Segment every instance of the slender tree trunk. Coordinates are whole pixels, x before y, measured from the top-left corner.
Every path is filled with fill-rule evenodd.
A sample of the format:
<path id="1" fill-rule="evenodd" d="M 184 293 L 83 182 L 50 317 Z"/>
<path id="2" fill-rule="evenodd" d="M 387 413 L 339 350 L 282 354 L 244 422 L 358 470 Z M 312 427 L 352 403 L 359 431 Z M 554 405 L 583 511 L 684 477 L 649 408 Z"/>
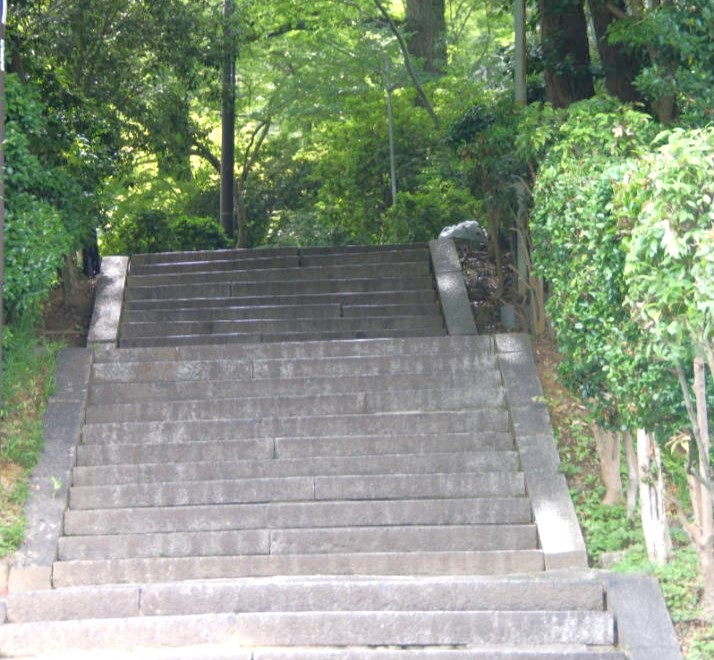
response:
<path id="1" fill-rule="evenodd" d="M 235 68 L 236 50 L 232 27 L 233 13 L 233 0 L 224 0 L 224 49 L 222 99 L 222 136 L 221 169 L 220 216 L 221 225 L 229 238 L 233 238 L 235 234 L 233 195 L 234 186 L 235 148 Z"/>
<path id="2" fill-rule="evenodd" d="M 640 428 L 637 432 L 637 453 L 639 470 L 640 500 L 643 531 L 649 559 L 653 562 L 662 565 L 670 558 L 672 547 L 665 507 L 664 486 L 661 463 L 660 451 L 653 433 L 650 433 Z"/>
<path id="3" fill-rule="evenodd" d="M 605 430 L 597 424 L 593 424 L 592 429 L 596 442 L 596 447 L 600 462 L 601 475 L 606 488 L 603 504 L 610 506 L 618 505 L 623 499 L 623 487 L 620 473 L 621 459 L 621 433 Z"/>
<path id="4" fill-rule="evenodd" d="M 406 29 L 408 36 L 407 42 L 410 56 L 422 60 L 425 71 L 437 75 L 442 74 L 447 61 L 446 40 L 445 0 L 407 0 L 406 13 Z"/>
<path id="5" fill-rule="evenodd" d="M 541 19 L 541 42 L 543 51 L 545 68 L 546 99 L 556 107 L 565 107 L 576 101 L 591 97 L 594 93 L 590 63 L 587 24 L 583 7 L 583 0 L 539 0 Z"/>
<path id="6" fill-rule="evenodd" d="M 631 520 L 634 516 L 637 504 L 639 484 L 637 456 L 632 435 L 628 430 L 623 434 L 624 438 L 628 477 L 626 499 L 626 507 L 627 519 Z"/>
<path id="7" fill-rule="evenodd" d="M 699 473 L 698 477 L 699 505 L 699 518 L 694 520 L 700 529 L 700 538 L 695 540 L 704 583 L 704 591 L 702 605 L 705 616 L 711 621 L 714 617 L 714 524 L 712 504 L 712 485 L 710 461 L 710 451 L 711 447 L 709 431 L 707 403 L 706 396 L 706 368 L 704 358 L 700 354 L 694 358 L 694 391 L 699 432 Z"/>

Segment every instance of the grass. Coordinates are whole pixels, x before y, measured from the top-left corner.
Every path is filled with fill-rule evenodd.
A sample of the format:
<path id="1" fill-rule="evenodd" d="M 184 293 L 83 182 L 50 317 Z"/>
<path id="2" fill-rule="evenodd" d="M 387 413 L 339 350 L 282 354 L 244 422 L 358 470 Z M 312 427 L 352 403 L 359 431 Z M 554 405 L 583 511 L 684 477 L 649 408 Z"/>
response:
<path id="1" fill-rule="evenodd" d="M 22 543 L 25 530 L 23 507 L 28 495 L 28 475 L 37 462 L 43 446 L 43 420 L 47 400 L 54 386 L 53 374 L 58 344 L 45 342 L 39 343 L 33 327 L 28 325 L 6 329 L 6 346 L 3 352 L 3 405 L 0 411 L 0 558 L 10 554 Z"/>

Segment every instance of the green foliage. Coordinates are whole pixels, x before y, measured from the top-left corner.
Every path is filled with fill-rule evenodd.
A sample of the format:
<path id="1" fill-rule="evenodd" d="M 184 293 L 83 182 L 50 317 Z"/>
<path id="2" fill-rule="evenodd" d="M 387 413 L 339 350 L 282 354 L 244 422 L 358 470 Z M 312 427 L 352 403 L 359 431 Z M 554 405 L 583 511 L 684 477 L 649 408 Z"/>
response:
<path id="1" fill-rule="evenodd" d="M 125 216 L 112 224 L 110 230 L 102 236 L 103 251 L 107 254 L 119 254 L 128 255 L 142 253 L 220 249 L 228 247 L 228 241 L 222 229 L 214 219 L 191 216 L 170 216 L 163 210 L 143 210 Z"/>
<path id="2" fill-rule="evenodd" d="M 639 161 L 630 171 L 619 191 L 617 209 L 623 222 L 633 227 L 625 273 L 629 293 L 628 302 L 635 316 L 644 328 L 655 352 L 668 360 L 687 360 L 695 350 L 714 349 L 714 188 L 714 128 L 689 131 L 676 130 L 661 136 L 659 148 Z"/>
<path id="3" fill-rule="evenodd" d="M 414 191 L 405 191 L 398 194 L 396 204 L 388 209 L 384 217 L 384 232 L 380 237 L 380 242 L 393 243 L 425 242 L 436 238 L 444 227 L 472 218 L 476 215 L 477 202 L 467 191 L 459 187 L 452 181 L 435 178 L 426 182 L 424 186 Z"/>
<path id="4" fill-rule="evenodd" d="M 632 17 L 617 21 L 610 27 L 609 40 L 645 55 L 648 63 L 636 78 L 635 84 L 647 99 L 655 103 L 665 97 L 672 97 L 683 124 L 690 126 L 704 126 L 712 121 L 714 109 L 714 0 L 675 0 L 645 11 L 644 15 Z"/>
<path id="5" fill-rule="evenodd" d="M 560 366 L 561 379 L 568 388 L 587 402 L 596 420 L 603 426 L 632 428 L 653 423 L 669 423 L 681 413 L 676 404 L 676 382 L 662 365 L 652 362 L 644 351 L 641 329 L 631 319 L 625 304 L 627 293 L 624 273 L 629 235 L 611 213 L 614 186 L 623 176 L 621 162 L 636 158 L 647 151 L 652 130 L 649 117 L 609 99 L 594 98 L 571 106 L 552 143 L 539 169 L 531 224 L 534 246 L 533 258 L 539 273 L 550 283 L 551 291 L 547 306 L 564 359 Z"/>
<path id="6" fill-rule="evenodd" d="M 691 621 L 696 621 L 698 617 L 698 606 L 702 588 L 701 577 L 699 573 L 696 552 L 690 547 L 681 547 L 675 548 L 674 558 L 665 564 L 661 565 L 650 563 L 644 545 L 636 545 L 629 550 L 624 560 L 612 568 L 617 572 L 635 572 L 653 575 L 659 580 L 663 595 L 670 614 L 675 623 Z"/>

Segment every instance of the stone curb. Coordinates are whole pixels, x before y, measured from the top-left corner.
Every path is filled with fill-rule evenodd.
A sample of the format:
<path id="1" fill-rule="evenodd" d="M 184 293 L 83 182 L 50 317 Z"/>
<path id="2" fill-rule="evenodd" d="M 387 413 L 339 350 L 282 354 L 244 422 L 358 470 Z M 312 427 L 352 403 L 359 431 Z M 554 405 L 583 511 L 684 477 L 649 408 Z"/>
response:
<path id="1" fill-rule="evenodd" d="M 559 471 L 559 462 L 549 416 L 535 366 L 529 338 L 524 334 L 495 335 L 496 350 L 507 398 L 515 440 L 520 454 L 522 466 L 542 549 L 544 553 L 546 570 L 571 569 L 586 569 L 588 565 L 585 546 L 564 476 Z"/>
<path id="2" fill-rule="evenodd" d="M 664 602 L 658 582 L 655 578 L 642 575 L 603 573 L 602 577 L 607 586 L 608 608 L 615 614 L 619 646 L 626 651 L 630 660 L 650 660 L 654 658 L 661 660 L 682 660 L 682 655 L 672 622 Z"/>
<path id="3" fill-rule="evenodd" d="M 63 516 L 66 506 L 71 478 L 71 470 L 75 462 L 75 454 L 84 419 L 92 357 L 92 350 L 81 348 L 65 348 L 58 354 L 55 378 L 57 384 L 55 392 L 49 399 L 44 419 L 44 449 L 37 465 L 30 476 L 29 483 L 30 494 L 25 509 L 27 522 L 25 542 L 12 558 L 8 583 L 9 592 L 51 588 L 52 565 L 56 558 L 58 540 L 63 528 Z"/>
<path id="4" fill-rule="evenodd" d="M 478 334 L 475 322 L 471 310 L 460 264 L 453 239 L 438 239 L 429 242 L 434 274 L 448 332 L 451 335 L 474 335 Z"/>
<path id="5" fill-rule="evenodd" d="M 125 256 L 112 256 L 103 258 L 100 274 L 98 278 L 93 312 L 87 340 L 87 346 L 113 347 L 117 346 L 119 327 L 121 316 L 125 285 L 129 263 L 129 258 Z"/>

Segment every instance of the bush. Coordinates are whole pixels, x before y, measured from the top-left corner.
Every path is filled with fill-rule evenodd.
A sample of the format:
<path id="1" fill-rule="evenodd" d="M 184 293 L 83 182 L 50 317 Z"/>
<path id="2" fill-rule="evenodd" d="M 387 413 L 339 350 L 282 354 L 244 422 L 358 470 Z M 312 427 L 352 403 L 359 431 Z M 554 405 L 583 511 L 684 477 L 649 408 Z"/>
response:
<path id="1" fill-rule="evenodd" d="M 118 222 L 113 224 L 102 237 L 102 246 L 104 254 L 122 254 L 127 255 L 145 253 L 219 249 L 228 247 L 228 240 L 223 230 L 213 218 L 180 215 L 172 218 L 166 212 L 159 210 L 143 210 L 125 216 Z"/>

